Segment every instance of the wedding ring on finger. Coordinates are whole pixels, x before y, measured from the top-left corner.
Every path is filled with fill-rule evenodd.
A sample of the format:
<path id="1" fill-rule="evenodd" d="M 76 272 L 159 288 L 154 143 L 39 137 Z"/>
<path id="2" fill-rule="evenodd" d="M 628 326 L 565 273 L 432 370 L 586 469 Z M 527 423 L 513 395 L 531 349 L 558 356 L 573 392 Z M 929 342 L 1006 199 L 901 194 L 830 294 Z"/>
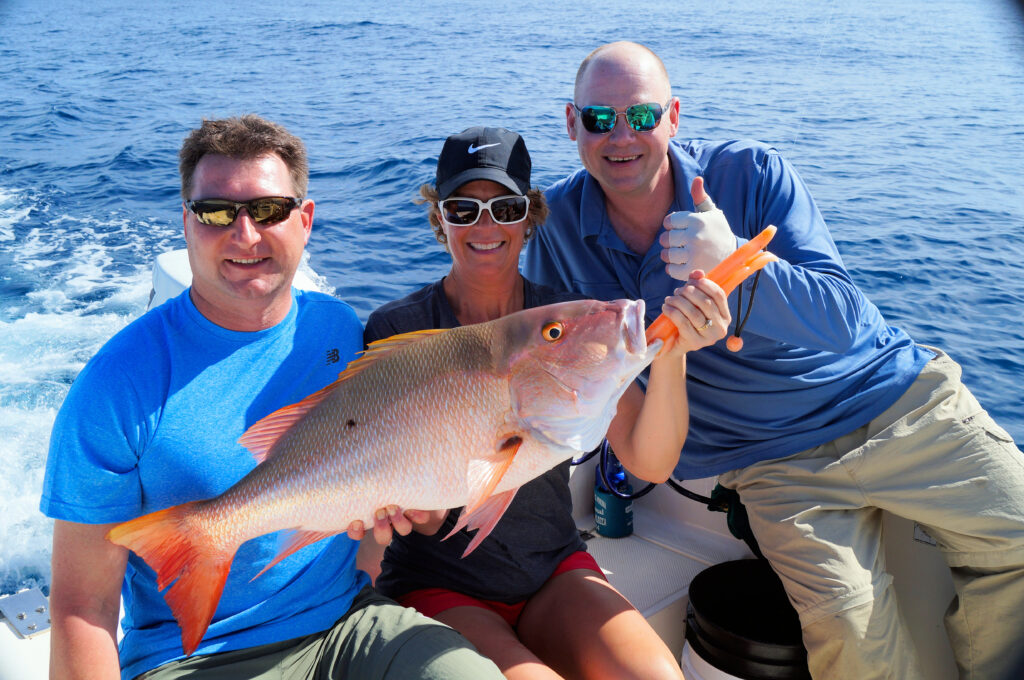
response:
<path id="1" fill-rule="evenodd" d="M 703 331 L 708 329 L 713 326 L 713 320 L 707 317 L 705 323 L 701 326 L 696 329 L 699 331 Z"/>

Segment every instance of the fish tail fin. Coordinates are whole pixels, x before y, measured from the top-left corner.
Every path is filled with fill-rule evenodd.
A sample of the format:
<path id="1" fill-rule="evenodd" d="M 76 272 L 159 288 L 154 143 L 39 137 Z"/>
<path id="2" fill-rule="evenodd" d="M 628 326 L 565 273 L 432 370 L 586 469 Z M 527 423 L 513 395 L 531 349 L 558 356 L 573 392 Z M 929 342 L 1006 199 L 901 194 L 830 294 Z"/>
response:
<path id="1" fill-rule="evenodd" d="M 182 644 L 186 656 L 191 655 L 198 646 L 212 619 L 223 590 L 236 548 L 222 549 L 196 541 L 197 532 L 191 531 L 186 519 L 199 502 L 191 502 L 154 512 L 116 526 L 107 533 L 107 540 L 136 552 L 157 574 L 157 587 L 162 590 L 173 582 L 164 597 L 181 628 Z"/>

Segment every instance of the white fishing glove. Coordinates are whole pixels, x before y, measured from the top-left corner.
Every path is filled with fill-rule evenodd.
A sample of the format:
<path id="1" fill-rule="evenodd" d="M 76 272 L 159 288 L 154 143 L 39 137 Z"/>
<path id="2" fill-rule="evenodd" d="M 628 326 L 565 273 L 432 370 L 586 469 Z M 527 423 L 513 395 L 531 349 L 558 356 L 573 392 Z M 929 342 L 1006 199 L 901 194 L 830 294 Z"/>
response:
<path id="1" fill-rule="evenodd" d="M 698 269 L 708 272 L 737 248 L 737 241 L 722 211 L 716 208 L 709 196 L 696 207 L 696 212 L 677 212 L 668 214 L 663 222 L 667 231 L 661 234 L 659 242 L 662 247 L 661 257 L 666 263 L 666 272 L 675 279 L 686 281 L 693 270 Z"/>

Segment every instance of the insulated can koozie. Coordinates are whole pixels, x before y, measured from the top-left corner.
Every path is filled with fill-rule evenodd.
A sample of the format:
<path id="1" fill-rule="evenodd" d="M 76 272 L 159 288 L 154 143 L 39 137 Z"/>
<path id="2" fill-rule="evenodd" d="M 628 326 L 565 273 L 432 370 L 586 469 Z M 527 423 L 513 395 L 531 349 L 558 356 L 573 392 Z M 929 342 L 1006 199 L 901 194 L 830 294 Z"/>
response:
<path id="1" fill-rule="evenodd" d="M 594 510 L 597 532 L 600 536 L 615 538 L 629 536 L 633 531 L 632 500 L 623 499 L 604 489 L 599 482 L 595 487 L 594 498 Z M 628 493 L 633 493 L 631 487 L 626 485 L 624 491 Z"/>

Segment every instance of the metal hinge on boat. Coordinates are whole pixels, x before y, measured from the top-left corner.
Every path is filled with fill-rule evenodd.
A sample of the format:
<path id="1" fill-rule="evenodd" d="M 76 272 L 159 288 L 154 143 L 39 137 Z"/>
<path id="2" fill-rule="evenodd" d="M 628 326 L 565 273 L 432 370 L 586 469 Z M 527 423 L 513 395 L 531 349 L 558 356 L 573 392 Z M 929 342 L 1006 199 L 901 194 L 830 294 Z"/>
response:
<path id="1" fill-rule="evenodd" d="M 30 588 L 8 596 L 0 596 L 0 619 L 5 619 L 20 637 L 25 638 L 33 637 L 49 630 L 51 625 L 49 605 L 46 598 L 38 588 Z"/>

